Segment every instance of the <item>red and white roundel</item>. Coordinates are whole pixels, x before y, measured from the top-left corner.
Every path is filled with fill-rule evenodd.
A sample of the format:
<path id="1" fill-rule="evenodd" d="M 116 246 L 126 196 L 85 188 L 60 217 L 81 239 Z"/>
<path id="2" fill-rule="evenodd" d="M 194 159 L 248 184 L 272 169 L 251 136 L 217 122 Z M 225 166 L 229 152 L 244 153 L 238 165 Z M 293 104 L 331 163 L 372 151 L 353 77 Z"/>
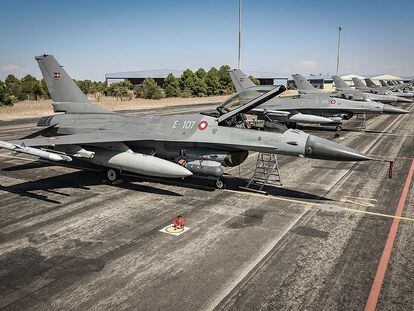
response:
<path id="1" fill-rule="evenodd" d="M 204 120 L 202 121 L 198 124 L 198 129 L 201 130 L 205 130 L 208 126 L 208 122 Z"/>
<path id="2" fill-rule="evenodd" d="M 335 98 L 334 100 L 333 98 L 330 102 L 332 103 L 330 104 L 335 104 L 336 102 Z"/>

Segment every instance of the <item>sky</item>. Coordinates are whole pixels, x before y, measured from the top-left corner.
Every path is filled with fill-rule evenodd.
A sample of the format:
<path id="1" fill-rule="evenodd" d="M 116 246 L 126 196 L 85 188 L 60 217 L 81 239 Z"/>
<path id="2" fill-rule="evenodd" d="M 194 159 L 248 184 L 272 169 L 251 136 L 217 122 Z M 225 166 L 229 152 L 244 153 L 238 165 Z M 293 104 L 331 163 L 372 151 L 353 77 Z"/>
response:
<path id="1" fill-rule="evenodd" d="M 40 54 L 53 54 L 74 79 L 104 80 L 105 73 L 123 71 L 158 69 L 196 69 L 227 64 L 234 69 L 237 65 L 238 19 L 238 0 L 189 1 L 185 0 L 123 1 L 57 0 L 0 0 L 1 13 L 0 22 L 0 79 L 4 79 L 10 73 L 20 77 L 29 74 L 41 77 L 34 57 Z M 242 43 L 242 55 L 241 68 L 250 71 L 276 72 L 285 74 L 300 73 L 305 74 L 336 73 L 337 27 L 342 26 L 340 74 L 390 74 L 402 76 L 414 76 L 414 30 L 413 23 L 414 1 L 400 0 L 383 0 L 311 1 L 243 0 Z"/>

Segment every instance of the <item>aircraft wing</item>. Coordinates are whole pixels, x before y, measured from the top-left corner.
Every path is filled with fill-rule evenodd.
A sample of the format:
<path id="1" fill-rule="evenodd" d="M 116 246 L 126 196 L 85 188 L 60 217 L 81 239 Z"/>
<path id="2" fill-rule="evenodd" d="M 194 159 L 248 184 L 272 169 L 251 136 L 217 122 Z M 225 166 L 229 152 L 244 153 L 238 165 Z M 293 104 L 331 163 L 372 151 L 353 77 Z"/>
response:
<path id="1" fill-rule="evenodd" d="M 38 137 L 29 139 L 25 139 L 10 141 L 10 143 L 18 145 L 24 145 L 28 147 L 53 146 L 64 145 L 85 144 L 108 143 L 114 142 L 137 141 L 153 139 L 154 137 L 149 136 L 135 133 L 131 134 L 123 133 L 118 133 L 113 131 L 105 130 L 100 130 L 102 131 L 97 131 L 86 133 L 67 135 L 48 137 Z"/>

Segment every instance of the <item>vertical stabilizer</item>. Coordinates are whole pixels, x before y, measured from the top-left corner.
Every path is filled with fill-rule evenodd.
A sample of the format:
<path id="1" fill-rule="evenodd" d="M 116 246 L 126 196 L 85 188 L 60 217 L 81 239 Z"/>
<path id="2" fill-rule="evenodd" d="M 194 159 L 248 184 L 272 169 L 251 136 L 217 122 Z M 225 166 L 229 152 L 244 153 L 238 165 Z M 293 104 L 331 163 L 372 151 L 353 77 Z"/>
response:
<path id="1" fill-rule="evenodd" d="M 367 86 L 372 88 L 376 88 L 379 86 L 375 84 L 371 79 L 367 78 L 363 79 L 365 80 Z"/>
<path id="2" fill-rule="evenodd" d="M 237 69 L 234 69 L 229 71 L 231 79 L 236 90 L 238 92 L 242 90 L 247 88 L 254 87 L 255 85 L 241 70 Z"/>
<path id="3" fill-rule="evenodd" d="M 337 76 L 332 76 L 332 78 L 334 82 L 335 86 L 337 89 L 346 90 L 352 89 L 341 77 Z"/>
<path id="4" fill-rule="evenodd" d="M 41 71 L 47 87 L 52 99 L 52 103 L 55 112 L 76 113 L 112 113 L 104 109 L 89 102 L 89 100 L 76 84 L 52 55 L 43 54 L 43 55 L 35 57 Z"/>
<path id="5" fill-rule="evenodd" d="M 314 87 L 306 78 L 299 74 L 294 74 L 292 75 L 296 86 L 299 92 L 306 93 L 321 93 L 322 91 Z"/>
<path id="6" fill-rule="evenodd" d="M 353 77 L 352 80 L 354 84 L 354 85 L 357 89 L 360 88 L 366 89 L 367 87 L 359 78 Z"/>

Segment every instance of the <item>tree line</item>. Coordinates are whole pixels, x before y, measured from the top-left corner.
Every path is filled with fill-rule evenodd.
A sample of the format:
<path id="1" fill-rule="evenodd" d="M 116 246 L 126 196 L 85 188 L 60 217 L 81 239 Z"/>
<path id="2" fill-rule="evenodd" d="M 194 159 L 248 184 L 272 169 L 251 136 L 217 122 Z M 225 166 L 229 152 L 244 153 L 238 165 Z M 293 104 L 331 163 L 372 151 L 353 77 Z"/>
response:
<path id="1" fill-rule="evenodd" d="M 100 81 L 82 80 L 75 80 L 80 89 L 86 94 L 94 96 L 98 102 L 102 95 L 115 97 L 122 100 L 134 97 L 152 99 L 159 99 L 165 97 L 200 97 L 216 95 L 228 95 L 234 93 L 234 88 L 229 74 L 230 66 L 224 65 L 218 69 L 214 67 L 207 71 L 201 68 L 194 72 L 189 69 L 185 70 L 180 77 L 176 77 L 171 73 L 167 76 L 162 85 L 158 85 L 153 78 L 146 78 L 142 84 L 134 86 L 130 81 L 126 80 L 108 85 L 104 82 Z M 29 74 L 20 79 L 11 74 L 3 81 L 0 80 L 0 105 L 11 105 L 15 102 L 30 99 L 34 100 L 50 98 L 46 85 L 43 79 L 39 80 Z M 253 77 L 249 77 L 258 85 L 259 81 Z"/>

